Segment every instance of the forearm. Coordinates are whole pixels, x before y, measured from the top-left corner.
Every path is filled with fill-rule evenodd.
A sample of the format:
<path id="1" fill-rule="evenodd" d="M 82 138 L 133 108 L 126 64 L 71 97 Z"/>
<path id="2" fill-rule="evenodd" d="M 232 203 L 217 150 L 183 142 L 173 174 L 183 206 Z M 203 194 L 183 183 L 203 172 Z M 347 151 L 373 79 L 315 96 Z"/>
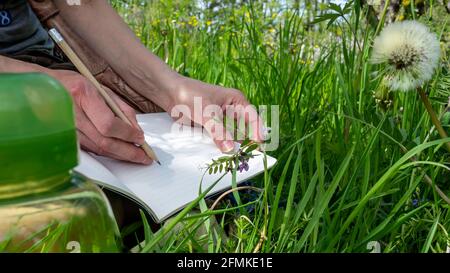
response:
<path id="1" fill-rule="evenodd" d="M 122 19 L 106 1 L 102 0 L 89 1 L 83 1 L 81 6 L 68 6 L 65 1 L 57 1 L 62 14 L 67 18 L 67 22 L 88 44 L 93 50 L 107 61 L 117 73 L 125 79 L 130 86 L 143 95 L 154 102 L 167 111 L 168 111 L 173 100 L 172 93 L 177 89 L 178 81 L 182 77 L 171 69 L 160 59 L 149 51 L 139 40 Z"/>
<path id="2" fill-rule="evenodd" d="M 46 74 L 50 73 L 50 70 L 41 66 L 34 64 L 24 62 L 0 55 L 0 73 L 16 73 L 37 72 L 46 73 Z"/>

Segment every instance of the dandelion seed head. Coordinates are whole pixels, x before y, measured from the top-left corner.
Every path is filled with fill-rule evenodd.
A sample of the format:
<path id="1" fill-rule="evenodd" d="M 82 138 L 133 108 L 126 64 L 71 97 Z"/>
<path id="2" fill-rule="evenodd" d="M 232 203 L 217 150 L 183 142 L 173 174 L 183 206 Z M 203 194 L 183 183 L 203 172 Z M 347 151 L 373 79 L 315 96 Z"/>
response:
<path id="1" fill-rule="evenodd" d="M 431 79 L 436 68 L 440 57 L 440 44 L 435 34 L 430 31 L 425 25 L 416 21 L 404 21 L 393 23 L 385 28 L 375 40 L 372 53 L 371 62 L 375 64 L 385 64 L 385 84 L 392 90 L 409 91 L 421 86 Z"/>

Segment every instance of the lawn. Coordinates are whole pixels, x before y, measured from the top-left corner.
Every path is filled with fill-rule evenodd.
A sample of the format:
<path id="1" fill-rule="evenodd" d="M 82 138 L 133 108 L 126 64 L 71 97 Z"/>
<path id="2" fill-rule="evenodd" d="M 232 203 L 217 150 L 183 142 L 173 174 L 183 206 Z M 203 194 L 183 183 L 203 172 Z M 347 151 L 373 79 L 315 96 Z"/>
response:
<path id="1" fill-rule="evenodd" d="M 147 47 L 180 73 L 204 81 L 243 90 L 253 105 L 279 105 L 279 149 L 267 152 L 278 159 L 277 165 L 252 181 L 252 185 L 264 191 L 239 191 L 213 210 L 209 210 L 207 201 L 199 200 L 162 229 L 154 233 L 146 226 L 146 240 L 142 247 L 143 252 L 365 252 L 446 252 L 450 244 L 450 214 L 449 210 L 450 178 L 449 151 L 434 126 L 417 92 L 388 91 L 377 75 L 381 68 L 371 62 L 374 39 L 392 19 L 382 7 L 379 15 L 371 14 L 373 10 L 357 1 L 341 1 L 340 6 L 310 1 L 242 1 L 164 1 L 115 0 L 111 2 Z M 439 65 L 432 78 L 422 86 L 445 129 L 449 131 L 450 112 L 446 108 L 450 94 L 450 75 L 447 54 L 447 12 L 438 1 L 428 1 L 424 7 L 415 7 L 414 1 L 402 1 L 401 13 L 393 21 L 415 19 L 427 25 L 439 37 L 442 50 Z M 192 214 L 187 210 L 197 206 L 202 213 Z"/>

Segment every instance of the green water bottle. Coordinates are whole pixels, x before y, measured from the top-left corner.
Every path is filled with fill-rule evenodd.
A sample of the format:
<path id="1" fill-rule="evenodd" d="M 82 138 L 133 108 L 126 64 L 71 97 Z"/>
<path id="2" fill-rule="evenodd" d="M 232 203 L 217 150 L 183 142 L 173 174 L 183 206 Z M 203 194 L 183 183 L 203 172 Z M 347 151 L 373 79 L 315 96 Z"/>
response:
<path id="1" fill-rule="evenodd" d="M 119 252 L 119 232 L 110 206 L 102 191 L 93 183 L 84 177 L 72 171 L 78 162 L 78 148 L 71 96 L 58 82 L 43 74 L 0 74 L 0 252 Z"/>

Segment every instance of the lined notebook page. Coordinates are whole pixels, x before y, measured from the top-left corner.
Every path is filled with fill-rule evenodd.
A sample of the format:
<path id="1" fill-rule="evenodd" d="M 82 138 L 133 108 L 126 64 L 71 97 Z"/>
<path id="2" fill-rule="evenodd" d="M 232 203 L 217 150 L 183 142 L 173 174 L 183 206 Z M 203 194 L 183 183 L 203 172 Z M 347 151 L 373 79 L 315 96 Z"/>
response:
<path id="1" fill-rule="evenodd" d="M 167 113 L 138 115 L 138 121 L 146 135 L 146 139 L 152 147 L 163 165 L 154 164 L 147 166 L 126 163 L 103 157 L 96 158 L 117 177 L 125 187 L 150 207 L 158 221 L 162 221 L 179 210 L 198 197 L 200 184 L 207 163 L 211 163 L 212 158 L 217 158 L 223 155 L 208 136 L 202 134 L 201 128 L 187 127 L 174 123 Z M 249 161 L 249 171 L 236 174 L 238 183 L 256 175 L 264 170 L 262 153 L 257 152 L 259 155 Z M 211 194 L 231 187 L 231 173 L 222 179 L 212 190 Z M 205 174 L 202 185 L 204 191 L 222 175 L 213 175 Z M 271 167 L 277 161 L 273 158 L 268 157 L 268 166 Z"/>
<path id="2" fill-rule="evenodd" d="M 79 149 L 78 156 L 79 154 L 79 160 L 80 164 L 75 168 L 75 171 L 79 172 L 92 179 L 96 182 L 102 186 L 106 186 L 120 192 L 131 192 L 123 183 L 104 166 L 92 156 L 88 153 Z"/>

